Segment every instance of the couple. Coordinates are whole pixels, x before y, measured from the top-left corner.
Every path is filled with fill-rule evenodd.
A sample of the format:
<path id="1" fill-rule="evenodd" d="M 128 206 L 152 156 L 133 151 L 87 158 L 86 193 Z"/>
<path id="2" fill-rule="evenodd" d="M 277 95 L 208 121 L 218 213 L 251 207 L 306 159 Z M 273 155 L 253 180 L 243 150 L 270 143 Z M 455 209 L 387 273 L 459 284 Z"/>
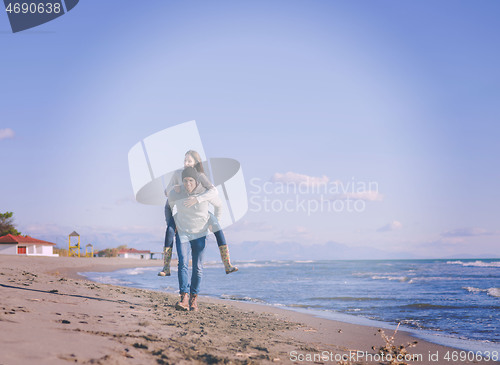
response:
<path id="1" fill-rule="evenodd" d="M 186 153 L 184 163 L 184 169 L 176 172 L 165 192 L 168 198 L 165 208 L 165 214 L 167 222 L 167 228 L 165 238 L 165 251 L 164 256 L 165 264 L 160 276 L 169 276 L 174 235 L 175 236 L 178 256 L 178 277 L 181 300 L 176 304 L 177 309 L 198 311 L 197 298 L 201 283 L 206 236 L 209 230 L 214 233 L 227 274 L 239 270 L 230 264 L 229 252 L 224 235 L 218 223 L 222 212 L 222 206 L 217 190 L 210 182 L 204 173 L 201 157 L 196 151 L 191 150 Z M 192 254 L 192 273 L 191 282 L 189 285 L 188 276 L 189 250 Z M 175 205 L 178 213 L 173 217 L 172 210 Z M 210 203 L 214 208 L 214 215 L 208 209 Z"/>

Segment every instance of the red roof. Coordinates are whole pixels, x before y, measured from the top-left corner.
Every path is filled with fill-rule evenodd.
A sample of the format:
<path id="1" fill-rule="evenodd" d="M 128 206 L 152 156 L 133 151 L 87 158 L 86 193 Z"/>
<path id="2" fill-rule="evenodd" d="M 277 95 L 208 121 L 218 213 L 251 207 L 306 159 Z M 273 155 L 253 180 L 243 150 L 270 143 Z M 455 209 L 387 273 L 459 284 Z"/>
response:
<path id="1" fill-rule="evenodd" d="M 55 247 L 55 243 L 52 243 L 47 241 L 41 240 L 28 236 L 16 236 L 11 234 L 7 234 L 7 235 L 0 237 L 0 244 L 11 244 L 15 243 L 24 244 L 35 244 L 50 245 L 54 245 Z"/>
<path id="2" fill-rule="evenodd" d="M 118 252 L 118 254 L 132 253 L 141 254 L 149 254 L 150 252 L 148 249 L 147 251 L 145 250 L 141 251 L 136 249 L 131 248 L 129 249 L 123 249 Z"/>

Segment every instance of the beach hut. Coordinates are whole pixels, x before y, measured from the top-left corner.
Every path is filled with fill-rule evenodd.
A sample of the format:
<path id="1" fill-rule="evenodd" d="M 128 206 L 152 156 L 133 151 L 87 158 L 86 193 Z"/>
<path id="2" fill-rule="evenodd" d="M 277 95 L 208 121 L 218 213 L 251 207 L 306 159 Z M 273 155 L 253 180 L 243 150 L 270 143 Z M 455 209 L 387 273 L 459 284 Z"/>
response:
<path id="1" fill-rule="evenodd" d="M 52 256 L 57 257 L 58 255 L 53 253 L 53 249 L 56 244 L 47 241 L 41 240 L 28 236 L 23 236 L 21 235 L 17 236 L 10 234 L 0 237 L 0 254 L 13 255 L 40 256 Z"/>
<path id="2" fill-rule="evenodd" d="M 124 258 L 141 259 L 150 259 L 151 257 L 151 252 L 148 250 L 139 250 L 131 248 L 132 249 L 123 249 L 118 252 L 118 257 Z"/>

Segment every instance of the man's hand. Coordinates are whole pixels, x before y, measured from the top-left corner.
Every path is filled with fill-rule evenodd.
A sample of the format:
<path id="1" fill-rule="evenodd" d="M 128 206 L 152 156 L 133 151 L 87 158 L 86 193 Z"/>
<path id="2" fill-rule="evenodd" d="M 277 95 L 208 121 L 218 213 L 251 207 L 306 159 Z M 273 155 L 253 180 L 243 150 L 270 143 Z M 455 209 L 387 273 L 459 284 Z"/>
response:
<path id="1" fill-rule="evenodd" d="M 184 206 L 189 208 L 190 207 L 191 207 L 198 203 L 198 200 L 194 197 L 188 197 L 184 202 Z"/>
<path id="2" fill-rule="evenodd" d="M 181 190 L 180 185 L 175 185 L 173 188 L 176 193 L 180 193 Z"/>

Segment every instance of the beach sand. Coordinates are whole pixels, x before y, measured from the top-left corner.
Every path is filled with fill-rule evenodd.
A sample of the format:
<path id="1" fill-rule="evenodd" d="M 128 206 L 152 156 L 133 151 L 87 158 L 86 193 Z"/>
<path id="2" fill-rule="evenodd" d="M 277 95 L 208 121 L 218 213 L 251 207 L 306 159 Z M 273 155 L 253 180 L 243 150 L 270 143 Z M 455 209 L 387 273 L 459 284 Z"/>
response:
<path id="1" fill-rule="evenodd" d="M 373 355 L 384 343 L 377 328 L 357 325 L 323 319 L 300 313 L 262 305 L 201 297 L 199 312 L 180 312 L 174 306 L 179 296 L 167 293 L 89 282 L 76 273 L 88 271 L 109 271 L 130 267 L 161 266 L 161 261 L 135 260 L 131 259 L 26 257 L 0 255 L 0 365 L 31 364 L 288 364 L 336 364 L 335 355 L 349 355 L 351 351 L 361 351 L 365 355 L 351 356 L 351 364 L 376 363 L 381 361 L 366 361 L 366 353 Z M 395 345 L 418 341 L 416 347 L 407 349 L 410 353 L 423 356 L 410 364 L 467 364 L 476 362 L 445 361 L 444 354 L 457 350 L 416 339 L 403 332 L 398 332 L 395 337 Z M 429 354 L 438 354 L 437 358 L 429 359 Z"/>

